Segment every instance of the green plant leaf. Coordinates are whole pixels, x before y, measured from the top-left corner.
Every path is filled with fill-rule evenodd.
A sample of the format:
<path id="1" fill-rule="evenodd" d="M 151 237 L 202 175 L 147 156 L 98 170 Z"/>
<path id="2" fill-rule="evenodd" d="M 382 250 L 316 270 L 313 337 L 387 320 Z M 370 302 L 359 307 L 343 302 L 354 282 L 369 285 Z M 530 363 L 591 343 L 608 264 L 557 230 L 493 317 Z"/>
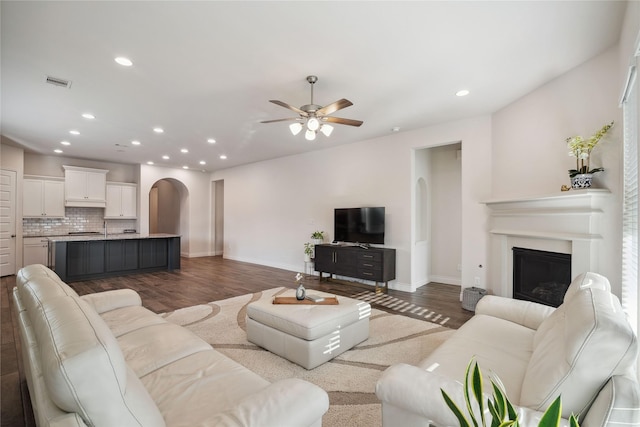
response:
<path id="1" fill-rule="evenodd" d="M 482 427 L 486 425 L 484 412 L 483 389 L 483 385 L 482 374 L 476 362 L 472 372 L 472 384 L 474 396 L 479 406 L 481 422 Z"/>
<path id="2" fill-rule="evenodd" d="M 478 369 L 477 363 L 473 359 L 467 366 L 465 373 L 464 389 L 464 393 L 465 401 L 469 415 L 474 426 L 478 427 L 478 423 L 472 408 L 471 402 L 470 391 L 472 391 L 472 387 L 470 383 L 471 373 L 471 369 Z"/>
<path id="3" fill-rule="evenodd" d="M 500 422 L 504 421 L 508 413 L 507 402 L 506 397 L 502 391 L 499 386 L 492 381 L 493 392 L 494 396 L 494 403 L 496 407 L 497 413 L 499 416 L 499 420 Z"/>
<path id="4" fill-rule="evenodd" d="M 559 395 L 554 401 L 547 409 L 543 415 L 537 427 L 558 427 L 561 416 L 562 409 L 561 398 Z"/>
<path id="5" fill-rule="evenodd" d="M 447 405 L 456 417 L 458 420 L 460 427 L 472 427 L 468 421 L 460 409 L 452 399 L 448 395 L 445 391 L 441 389 L 442 395 Z"/>
<path id="6" fill-rule="evenodd" d="M 571 414 L 570 418 L 569 419 L 570 427 L 579 427 L 579 424 L 577 418 L 574 414 Z"/>

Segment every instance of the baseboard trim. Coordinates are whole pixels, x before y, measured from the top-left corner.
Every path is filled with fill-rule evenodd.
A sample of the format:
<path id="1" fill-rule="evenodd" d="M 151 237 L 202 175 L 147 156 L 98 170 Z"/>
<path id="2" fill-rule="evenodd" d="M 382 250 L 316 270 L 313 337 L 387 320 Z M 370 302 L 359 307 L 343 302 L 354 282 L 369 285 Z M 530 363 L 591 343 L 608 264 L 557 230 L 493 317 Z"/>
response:
<path id="1" fill-rule="evenodd" d="M 461 286 L 461 278 L 449 276 L 445 276 L 433 275 L 429 277 L 429 282 L 435 282 L 444 284 Z"/>

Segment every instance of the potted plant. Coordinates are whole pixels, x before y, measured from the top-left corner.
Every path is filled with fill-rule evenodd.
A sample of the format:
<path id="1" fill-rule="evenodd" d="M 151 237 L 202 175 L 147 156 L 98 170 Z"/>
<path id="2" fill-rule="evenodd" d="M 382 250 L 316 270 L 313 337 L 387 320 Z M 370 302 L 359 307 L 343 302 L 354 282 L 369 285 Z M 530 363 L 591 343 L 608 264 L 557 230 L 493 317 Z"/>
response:
<path id="1" fill-rule="evenodd" d="M 499 379 L 491 379 L 491 385 L 493 392 L 493 399 L 487 399 L 486 404 L 492 419 L 486 419 L 482 373 L 476 362 L 473 358 L 468 365 L 465 373 L 464 390 L 466 414 L 458 405 L 445 391 L 441 389 L 442 395 L 447 405 L 456 417 L 461 427 L 514 426 L 519 425 L 516 411 L 506 395 Z M 557 427 L 560 423 L 562 408 L 561 399 L 559 395 L 546 410 L 539 422 L 538 427 Z M 572 413 L 569 419 L 569 427 L 579 427 L 577 419 Z M 475 412 L 472 402 L 472 395 L 479 411 Z"/>
<path id="2" fill-rule="evenodd" d="M 593 174 L 605 170 L 602 167 L 598 168 L 590 169 L 590 155 L 593 150 L 601 139 L 609 130 L 613 126 L 614 122 L 605 125 L 598 131 L 588 139 L 584 139 L 581 135 L 567 138 L 566 141 L 570 156 L 576 157 L 576 168 L 568 170 L 571 180 L 572 188 L 587 188 L 591 187 L 592 178 Z"/>
<path id="3" fill-rule="evenodd" d="M 310 242 L 306 242 L 304 245 L 305 262 L 310 262 L 314 251 L 314 245 L 311 243 Z"/>
<path id="4" fill-rule="evenodd" d="M 324 231 L 314 231 L 310 236 L 313 241 L 314 244 L 320 244 L 323 242 L 324 238 Z"/>

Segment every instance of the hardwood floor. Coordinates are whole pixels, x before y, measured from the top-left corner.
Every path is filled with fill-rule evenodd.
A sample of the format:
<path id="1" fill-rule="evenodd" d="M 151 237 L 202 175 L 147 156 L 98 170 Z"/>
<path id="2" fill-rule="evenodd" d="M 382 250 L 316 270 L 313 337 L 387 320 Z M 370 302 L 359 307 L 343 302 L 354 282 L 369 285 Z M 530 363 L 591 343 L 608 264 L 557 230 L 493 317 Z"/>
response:
<path id="1" fill-rule="evenodd" d="M 282 286 L 295 288 L 295 272 L 224 259 L 219 257 L 181 259 L 181 270 L 177 272 L 161 272 L 68 283 L 79 295 L 115 289 L 128 288 L 136 290 L 141 296 L 144 306 L 153 311 L 159 313 Z M 35 426 L 26 385 L 22 372 L 18 333 L 15 320 L 15 311 L 11 294 L 15 281 L 15 275 L 1 278 L 1 343 L 0 366 L 1 373 L 0 404 L 0 426 Z M 472 313 L 462 309 L 459 299 L 460 287 L 433 283 L 429 283 L 414 293 L 389 290 L 388 295 L 409 304 L 392 304 L 395 308 L 389 308 L 372 302 L 373 307 L 413 317 L 423 318 L 418 309 L 424 308 L 447 317 L 445 326 L 457 328 L 471 317 Z M 374 290 L 371 286 L 342 281 L 319 281 L 317 276 L 308 276 L 304 282 L 306 288 L 329 292 L 337 295 L 350 296 L 361 292 Z M 398 310 L 398 306 L 412 309 Z"/>

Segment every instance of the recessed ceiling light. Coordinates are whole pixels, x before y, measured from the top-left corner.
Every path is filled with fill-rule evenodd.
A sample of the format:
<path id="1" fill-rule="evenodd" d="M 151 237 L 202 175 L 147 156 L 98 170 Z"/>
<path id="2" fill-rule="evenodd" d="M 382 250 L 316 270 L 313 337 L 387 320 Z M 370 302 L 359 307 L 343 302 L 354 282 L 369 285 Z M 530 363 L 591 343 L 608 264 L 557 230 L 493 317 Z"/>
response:
<path id="1" fill-rule="evenodd" d="M 153 165 L 155 163 L 152 161 L 147 161 L 148 166 L 149 165 Z"/>
<path id="2" fill-rule="evenodd" d="M 188 153 L 189 151 L 188 149 L 184 148 L 180 150 L 182 153 Z"/>
<path id="3" fill-rule="evenodd" d="M 391 129 L 393 132 L 397 132 L 400 131 L 400 127 L 396 127 L 398 126 L 394 127 Z"/>
<path id="4" fill-rule="evenodd" d="M 83 118 L 88 119 L 95 119 L 95 116 L 93 114 L 89 113 L 83 113 L 82 116 Z"/>
<path id="5" fill-rule="evenodd" d="M 185 165 L 186 166 L 181 167 L 184 169 L 189 169 L 189 167 Z"/>
<path id="6" fill-rule="evenodd" d="M 163 155 L 162 158 L 162 159 L 167 160 L 171 158 L 167 155 Z"/>
<path id="7" fill-rule="evenodd" d="M 69 146 L 70 144 L 70 142 L 65 140 L 60 142 L 62 145 Z"/>
<path id="8" fill-rule="evenodd" d="M 153 127 L 153 131 L 157 133 L 163 133 L 164 131 L 163 129 L 159 127 L 155 127 L 154 129 Z"/>
<path id="9" fill-rule="evenodd" d="M 469 90 L 464 89 L 462 90 L 458 90 L 460 91 L 456 92 L 456 96 L 461 97 L 468 95 L 470 93 Z"/>
<path id="10" fill-rule="evenodd" d="M 64 152 L 60 149 L 55 149 L 54 152 L 58 154 L 60 154 Z"/>
<path id="11" fill-rule="evenodd" d="M 114 61 L 123 66 L 124 66 L 128 67 L 133 65 L 132 61 L 129 59 L 125 57 L 116 57 Z"/>
<path id="12" fill-rule="evenodd" d="M 199 163 L 200 165 L 204 165 L 207 163 L 204 161 L 200 161 Z"/>
<path id="13" fill-rule="evenodd" d="M 227 159 L 227 156 L 223 154 L 222 156 L 221 154 L 219 158 L 223 160 Z"/>
<path id="14" fill-rule="evenodd" d="M 207 142 L 211 144 L 215 144 L 216 142 L 216 140 L 212 138 L 208 138 L 210 139 L 207 139 Z"/>
<path id="15" fill-rule="evenodd" d="M 136 140 L 132 140 L 131 143 L 133 145 L 140 145 L 141 143 L 140 141 Z"/>
<path id="16" fill-rule="evenodd" d="M 80 132 L 77 130 L 70 130 L 69 133 L 73 135 L 80 135 Z"/>

